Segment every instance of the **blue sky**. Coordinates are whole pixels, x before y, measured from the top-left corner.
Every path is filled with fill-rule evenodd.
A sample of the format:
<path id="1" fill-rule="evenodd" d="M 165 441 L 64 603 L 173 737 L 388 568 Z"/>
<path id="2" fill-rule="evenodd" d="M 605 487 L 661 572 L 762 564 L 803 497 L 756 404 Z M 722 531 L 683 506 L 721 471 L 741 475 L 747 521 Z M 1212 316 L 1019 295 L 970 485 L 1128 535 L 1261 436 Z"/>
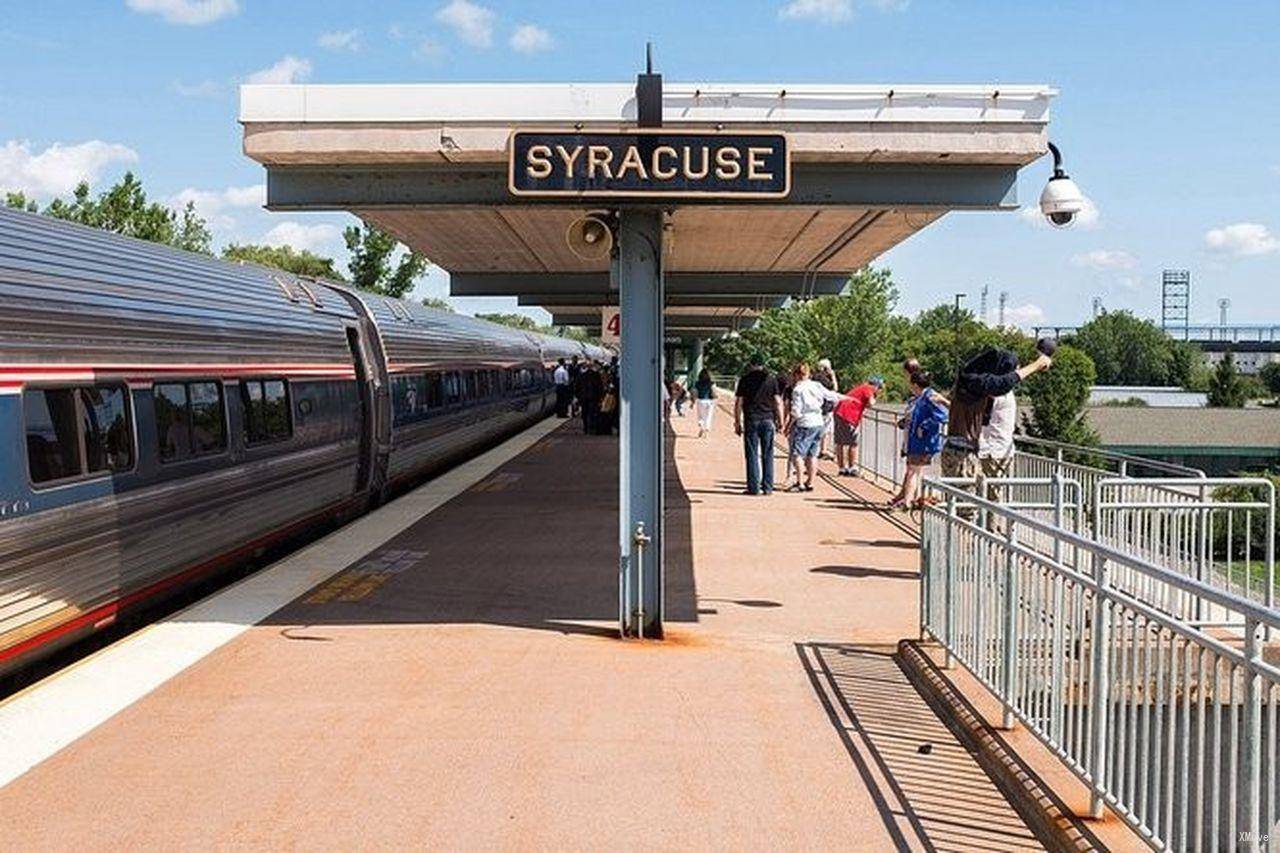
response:
<path id="1" fill-rule="evenodd" d="M 217 242 L 285 240 L 341 256 L 342 215 L 270 214 L 260 209 L 263 170 L 240 153 L 236 85 L 250 78 L 317 82 L 612 81 L 633 79 L 646 39 L 654 40 L 658 68 L 670 79 L 868 83 L 1048 83 L 1059 87 L 1050 133 L 1067 155 L 1068 170 L 1097 206 L 1096 221 L 1068 232 L 1042 228 L 1020 214 L 952 213 L 885 256 L 903 289 L 901 307 L 910 313 L 965 291 L 976 308 L 981 284 L 1007 291 L 1015 320 L 1075 323 L 1087 317 L 1093 297 L 1149 317 L 1158 312 L 1160 270 L 1169 265 L 1193 270 L 1193 318 L 1216 322 L 1218 298 L 1231 298 L 1233 322 L 1280 322 L 1280 70 L 1280 2 L 1032 2 L 1028 0 L 727 0 L 616 2 L 453 0 L 354 3 L 323 0 L 0 0 L 0 190 L 22 188 L 44 200 L 85 176 L 102 184 L 132 167 L 155 197 L 176 202 L 194 198 L 213 225 Z M 1043 160 L 1022 171 L 1022 203 L 1033 205 L 1050 168 Z M 437 270 L 419 287 L 419 294 L 443 294 L 444 277 Z M 465 300 L 464 310 L 488 310 L 507 303 Z"/>

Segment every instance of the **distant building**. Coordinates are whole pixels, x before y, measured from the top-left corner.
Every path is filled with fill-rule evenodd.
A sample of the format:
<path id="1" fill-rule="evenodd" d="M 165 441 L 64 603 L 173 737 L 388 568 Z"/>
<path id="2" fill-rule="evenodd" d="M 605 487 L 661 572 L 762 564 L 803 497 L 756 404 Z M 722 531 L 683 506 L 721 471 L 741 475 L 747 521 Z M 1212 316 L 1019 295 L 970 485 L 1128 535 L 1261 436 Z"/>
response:
<path id="1" fill-rule="evenodd" d="M 1268 363 L 1280 361 L 1280 351 L 1276 351 L 1277 343 L 1238 343 L 1233 345 L 1232 353 L 1234 362 L 1240 373 L 1247 375 L 1255 375 Z M 1216 350 L 1205 349 L 1203 354 L 1206 363 L 1214 367 L 1224 358 L 1226 350 Z"/>
<path id="2" fill-rule="evenodd" d="M 1280 471 L 1280 410 L 1271 408 L 1241 409 L 1097 406 L 1087 409 L 1088 422 L 1098 431 L 1104 449 L 1200 468 L 1210 475 L 1227 475 L 1238 472 Z"/>
<path id="3" fill-rule="evenodd" d="M 1207 403 L 1207 395 L 1199 392 L 1192 392 L 1176 386 L 1118 386 L 1096 385 L 1091 387 L 1088 405 L 1099 406 L 1109 403 L 1123 402 L 1136 399 L 1151 407 L 1204 407 Z"/>

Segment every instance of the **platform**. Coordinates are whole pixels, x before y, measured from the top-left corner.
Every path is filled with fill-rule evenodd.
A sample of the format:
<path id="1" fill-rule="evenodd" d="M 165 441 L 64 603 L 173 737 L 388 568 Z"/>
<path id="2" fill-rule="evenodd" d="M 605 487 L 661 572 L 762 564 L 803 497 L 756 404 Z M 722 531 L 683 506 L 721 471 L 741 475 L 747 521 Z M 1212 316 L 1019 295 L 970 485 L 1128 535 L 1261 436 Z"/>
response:
<path id="1" fill-rule="evenodd" d="M 576 423 L 548 422 L 216 596 L 110 647 L 0 705 L 1 781 L 0 836 L 13 849 L 145 847 L 551 849 L 632 845 L 663 849 L 1038 849 L 1039 845 L 1004 797 L 913 688 L 893 655 L 896 641 L 917 634 L 917 552 L 911 536 L 868 506 L 824 481 L 814 493 L 743 496 L 741 445 L 723 411 L 710 438 L 698 439 L 693 415 L 673 419 L 667 471 L 667 641 L 660 643 L 617 640 L 617 439 L 582 435 Z"/>

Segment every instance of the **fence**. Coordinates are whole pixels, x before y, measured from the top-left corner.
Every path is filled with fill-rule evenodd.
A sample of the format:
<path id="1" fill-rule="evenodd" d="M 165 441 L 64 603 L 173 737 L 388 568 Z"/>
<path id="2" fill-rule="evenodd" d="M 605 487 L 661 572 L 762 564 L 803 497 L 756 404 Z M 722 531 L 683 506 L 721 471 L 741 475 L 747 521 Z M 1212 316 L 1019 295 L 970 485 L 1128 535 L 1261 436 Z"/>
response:
<path id="1" fill-rule="evenodd" d="M 955 483 L 929 479 L 926 488 L 943 502 L 924 507 L 921 541 L 921 627 L 1003 702 L 1007 724 L 1019 720 L 1092 789 L 1096 814 L 1106 802 L 1157 848 L 1185 850 L 1252 849 L 1277 821 L 1280 754 L 1277 749 L 1277 718 L 1280 713 L 1280 668 L 1264 659 L 1263 633 L 1280 628 L 1280 614 L 1248 598 L 1150 562 L 1136 554 L 979 496 Z M 1177 591 L 1198 610 L 1226 614 L 1234 630 L 1197 625 L 1141 598 L 1143 580 Z"/>
<path id="2" fill-rule="evenodd" d="M 1014 477 L 1048 479 L 1055 475 L 1080 482 L 1087 499 L 1093 495 L 1098 481 L 1115 478 L 1203 478 L 1205 473 L 1195 468 L 1094 448 L 1086 448 L 1043 439 L 1020 435 L 1015 437 L 1014 461 L 1009 473 Z M 859 465 L 867 478 L 889 489 L 899 486 L 905 473 L 904 432 L 896 426 L 901 414 L 898 410 L 876 407 L 865 412 L 860 428 Z M 936 462 L 925 474 L 938 474 Z"/>

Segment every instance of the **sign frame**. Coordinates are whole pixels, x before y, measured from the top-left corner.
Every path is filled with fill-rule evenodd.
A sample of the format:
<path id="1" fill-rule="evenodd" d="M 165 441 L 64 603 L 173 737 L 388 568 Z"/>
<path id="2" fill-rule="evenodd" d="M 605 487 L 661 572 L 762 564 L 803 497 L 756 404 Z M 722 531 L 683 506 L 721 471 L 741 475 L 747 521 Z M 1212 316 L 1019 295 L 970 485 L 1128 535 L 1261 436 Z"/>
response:
<path id="1" fill-rule="evenodd" d="M 789 197 L 792 185 L 791 137 L 786 131 L 738 130 L 705 130 L 673 127 L 608 129 L 517 127 L 512 130 L 507 139 L 507 189 L 512 196 L 518 198 L 571 199 L 589 201 L 595 199 L 618 198 L 659 202 L 663 199 L 737 199 L 744 202 L 779 200 Z M 782 138 L 785 148 L 783 160 L 784 170 L 783 189 L 775 192 L 687 191 L 657 192 L 642 190 L 526 190 L 515 187 L 515 139 L 522 133 L 613 136 L 695 134 L 711 137 L 717 136 Z"/>

